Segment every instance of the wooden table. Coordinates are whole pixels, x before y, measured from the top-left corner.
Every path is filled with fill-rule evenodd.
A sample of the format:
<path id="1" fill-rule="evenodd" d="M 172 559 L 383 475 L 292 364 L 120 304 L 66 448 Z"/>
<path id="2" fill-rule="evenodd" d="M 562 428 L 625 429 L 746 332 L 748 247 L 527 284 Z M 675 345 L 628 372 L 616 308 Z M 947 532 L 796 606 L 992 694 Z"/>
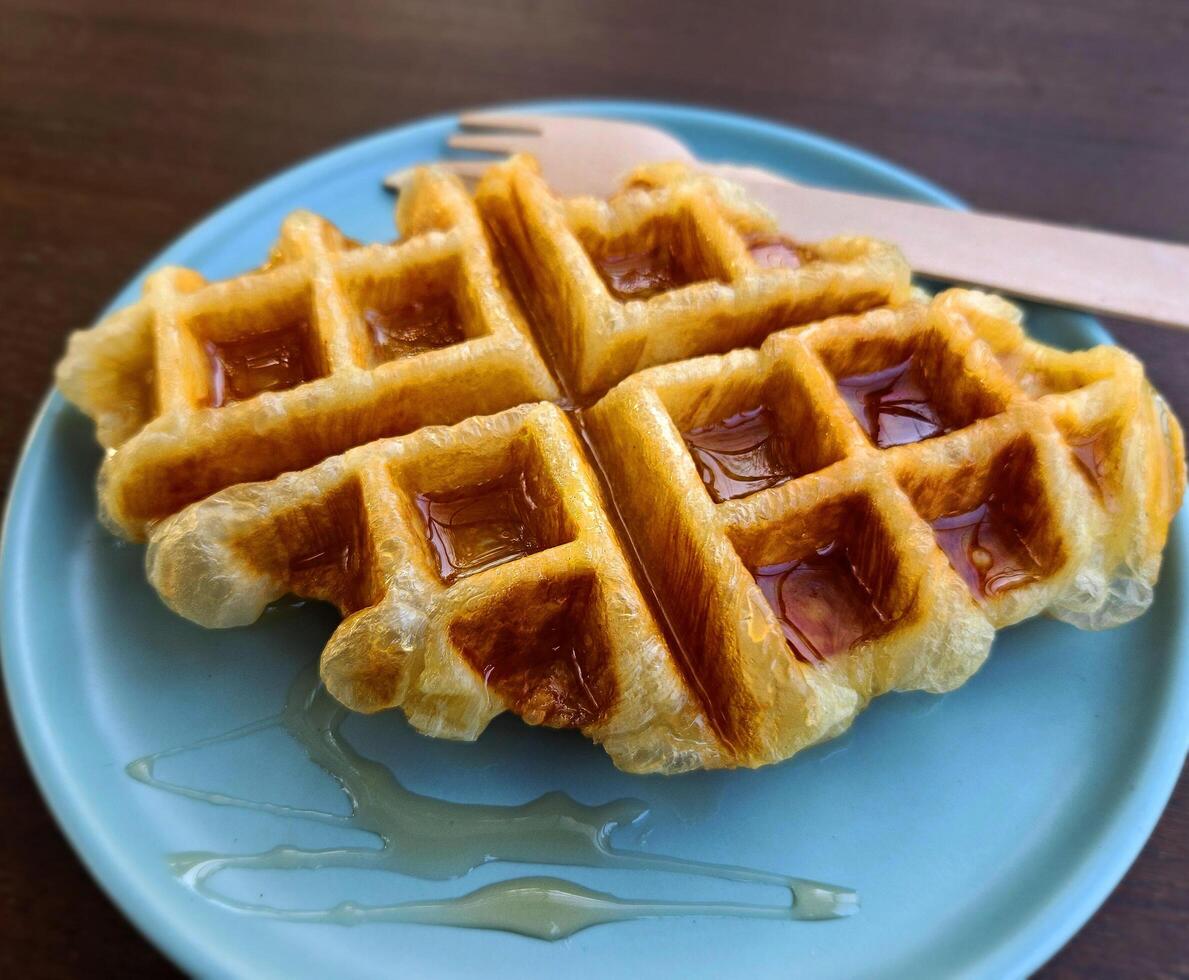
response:
<path id="1" fill-rule="evenodd" d="M 45 391 L 67 330 L 87 323 L 144 261 L 209 209 L 273 171 L 337 142 L 415 117 L 468 105 L 555 95 L 600 94 L 700 102 L 769 116 L 855 142 L 937 180 L 983 208 L 1174 239 L 1189 230 L 1189 12 L 1179 0 L 1051 2 L 908 0 L 896 3 L 781 2 L 757 5 L 671 0 L 662 3 L 505 0 L 324 3 L 144 3 L 7 0 L 0 32 L 0 297 L 0 380 L 6 404 L 0 419 L 0 483 L 6 484 L 26 426 Z M 40 801 L 9 728 L 0 728 L 0 974 L 30 969 L 39 976 L 168 974 L 170 967 L 122 918 L 82 869 Z M 1043 971 L 1044 976 L 1186 976 L 1189 967 L 1189 796 L 1185 779 L 1141 858 L 1100 912 Z M 1139 353 L 1183 420 L 1189 417 L 1189 337 L 1146 327 L 1113 325 L 1121 341 Z"/>

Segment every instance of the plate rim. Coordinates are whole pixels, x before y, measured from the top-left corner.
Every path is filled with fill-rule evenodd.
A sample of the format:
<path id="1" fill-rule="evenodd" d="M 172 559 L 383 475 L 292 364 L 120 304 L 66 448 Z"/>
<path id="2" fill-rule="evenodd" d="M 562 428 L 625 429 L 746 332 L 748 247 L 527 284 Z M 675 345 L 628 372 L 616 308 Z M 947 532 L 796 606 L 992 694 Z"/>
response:
<path id="1" fill-rule="evenodd" d="M 57 762 L 58 751 L 29 687 L 28 644 L 22 643 L 21 586 L 14 573 L 17 531 L 28 524 L 34 506 L 28 489 L 52 421 L 68 407 L 52 386 L 33 418 L 13 468 L 0 535 L 0 669 L 15 730 L 31 774 L 53 818 L 94 881 L 141 935 L 182 969 L 202 975 L 233 975 L 239 962 L 228 947 L 208 948 L 189 935 L 183 918 L 154 903 L 117 849 L 88 817 L 85 795 Z M 1026 975 L 1040 967 L 1084 925 L 1123 878 L 1152 833 L 1174 789 L 1189 748 L 1189 658 L 1184 655 L 1183 621 L 1168 645 L 1177 648 L 1170 661 L 1170 680 L 1135 772 L 1142 774 L 1099 838 L 1094 853 L 1076 863 L 1054 888 L 1048 909 L 1023 928 L 1017 928 L 967 964 L 978 975 Z M 776 120 L 700 105 L 645 100 L 565 98 L 483 106 L 481 110 L 628 114 L 640 113 L 753 131 L 761 136 L 825 151 L 882 174 L 945 206 L 966 209 L 964 201 L 925 178 L 849 143 Z M 102 313 L 108 312 L 154 268 L 195 249 L 240 211 L 253 210 L 297 179 L 309 179 L 351 157 L 369 152 L 396 135 L 407 136 L 456 120 L 462 109 L 412 119 L 329 147 L 267 177 L 208 212 L 158 252 L 119 289 Z M 1179 518 L 1174 522 L 1165 555 L 1178 554 L 1178 574 L 1189 548 L 1189 525 Z M 1099 343 L 1114 341 L 1095 319 L 1083 317 L 1086 334 Z"/>

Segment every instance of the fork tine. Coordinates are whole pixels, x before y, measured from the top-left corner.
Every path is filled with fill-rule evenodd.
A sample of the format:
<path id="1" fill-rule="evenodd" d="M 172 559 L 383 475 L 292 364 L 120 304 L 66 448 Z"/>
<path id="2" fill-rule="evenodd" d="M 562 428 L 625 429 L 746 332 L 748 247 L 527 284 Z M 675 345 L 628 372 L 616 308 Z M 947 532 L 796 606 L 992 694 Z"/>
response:
<path id="1" fill-rule="evenodd" d="M 446 161 L 437 161 L 431 164 L 434 168 L 448 171 L 465 180 L 478 180 L 494 160 L 450 160 Z M 399 193 L 409 182 L 420 165 L 392 172 L 382 181 L 385 187 Z"/>
<path id="2" fill-rule="evenodd" d="M 470 112 L 459 115 L 459 126 L 463 129 L 482 129 L 511 130 L 527 132 L 540 132 L 547 122 L 548 117 L 537 115 L 506 115 L 498 113 Z"/>
<path id="3" fill-rule="evenodd" d="M 446 144 L 452 149 L 504 154 L 509 154 L 526 150 L 539 142 L 539 138 L 532 134 L 513 135 L 509 133 L 476 134 L 470 133 L 460 133 L 449 136 Z"/>

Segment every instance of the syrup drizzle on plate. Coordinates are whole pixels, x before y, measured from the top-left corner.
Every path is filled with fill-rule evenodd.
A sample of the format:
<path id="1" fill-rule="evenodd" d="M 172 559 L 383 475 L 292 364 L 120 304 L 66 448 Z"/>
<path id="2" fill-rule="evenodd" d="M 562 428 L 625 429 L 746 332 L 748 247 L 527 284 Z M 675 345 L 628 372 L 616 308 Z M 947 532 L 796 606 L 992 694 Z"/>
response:
<path id="1" fill-rule="evenodd" d="M 405 788 L 387 767 L 356 752 L 340 731 L 347 712 L 321 687 L 315 665 L 302 670 L 291 686 L 283 712 L 223 734 L 139 758 L 127 766 L 128 774 L 146 785 L 211 805 L 235 807 L 374 834 L 381 846 L 305 849 L 286 845 L 251 854 L 188 852 L 169 855 L 170 866 L 186 887 L 226 908 L 276 919 L 346 925 L 374 922 L 401 922 L 499 930 L 546 940 L 562 939 L 596 925 L 647 918 L 705 915 L 785 920 L 822 920 L 850 915 L 858 909 L 857 895 L 849 889 L 769 872 L 616 848 L 610 841 L 615 829 L 646 823 L 650 812 L 643 802 L 626 798 L 591 807 L 557 791 L 517 806 L 459 803 L 422 795 Z M 559 877 L 515 877 L 479 888 L 460 897 L 369 905 L 348 901 L 328 908 L 290 909 L 230 898 L 215 887 L 214 880 L 224 870 L 288 871 L 332 869 L 371 869 L 435 880 L 456 878 L 494 861 L 665 872 L 788 889 L 790 902 L 767 904 L 629 899 L 593 890 Z M 271 728 L 282 728 L 339 784 L 351 803 L 351 813 L 342 814 L 247 799 L 161 780 L 154 772 L 158 760 L 253 735 Z"/>

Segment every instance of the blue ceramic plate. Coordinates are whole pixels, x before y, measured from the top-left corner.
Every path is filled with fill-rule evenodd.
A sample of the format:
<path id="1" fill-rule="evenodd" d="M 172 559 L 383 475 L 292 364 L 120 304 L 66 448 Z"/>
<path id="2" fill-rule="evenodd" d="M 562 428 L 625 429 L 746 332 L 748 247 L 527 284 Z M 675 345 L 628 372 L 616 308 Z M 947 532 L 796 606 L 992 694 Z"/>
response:
<path id="1" fill-rule="evenodd" d="M 316 606 L 279 608 L 248 629 L 208 633 L 166 612 L 144 581 L 141 548 L 118 543 L 96 524 L 93 479 L 100 456 L 89 423 L 54 394 L 36 422 L 14 483 L 5 528 L 2 573 L 4 666 L 13 713 L 42 790 L 85 863 L 132 920 L 184 968 L 203 975 L 364 976 L 618 975 L 884 977 L 1019 975 L 1041 964 L 1088 918 L 1129 866 L 1153 827 L 1182 765 L 1189 733 L 1189 659 L 1185 654 L 1185 524 L 1176 523 L 1154 609 L 1127 628 L 1097 635 L 1041 620 L 1004 632 L 984 670 L 954 694 L 888 696 L 875 704 L 844 738 L 765 770 L 640 779 L 620 774 L 600 750 L 575 735 L 535 730 L 502 718 L 474 745 L 435 742 L 414 735 L 398 714 L 349 721 L 347 732 L 363 751 L 384 761 L 414 790 L 456 800 L 514 804 L 559 788 L 590 804 L 633 795 L 654 805 L 657 824 L 643 846 L 652 851 L 780 871 L 852 885 L 863 897 L 860 915 L 826 923 L 676 918 L 603 926 L 553 944 L 503 933 L 405 925 L 332 926 L 273 921 L 229 911 L 193 894 L 171 874 L 165 855 L 185 849 L 259 851 L 277 844 L 328 845 L 346 832 L 184 799 L 132 781 L 123 766 L 137 756 L 214 734 L 276 711 L 295 672 L 317 655 L 335 616 Z M 267 182 L 212 215 L 157 257 L 220 278 L 259 263 L 284 214 L 300 206 L 325 214 L 358 239 L 390 238 L 391 202 L 380 189 L 380 177 L 394 168 L 441 156 L 453 118 L 442 117 L 394 129 L 325 154 Z M 803 181 L 957 205 L 948 194 L 880 160 L 805 132 L 718 112 L 647 104 L 553 103 L 552 110 L 636 119 L 669 128 L 703 157 L 760 164 Z M 282 734 L 275 733 L 174 758 L 161 775 L 188 784 L 311 806 L 342 807 L 336 788 Z M 228 873 L 226 890 L 278 905 L 326 905 L 347 897 L 375 901 L 460 894 L 503 877 L 559 870 L 490 865 L 460 881 L 434 883 L 373 872 Z M 742 887 L 634 872 L 575 870 L 564 876 L 625 896 L 746 898 Z M 1045 341 L 1082 347 L 1108 338 L 1084 317 L 1050 310 L 1033 312 L 1030 328 Z M 123 305 L 137 294 L 134 282 L 115 301 Z"/>

